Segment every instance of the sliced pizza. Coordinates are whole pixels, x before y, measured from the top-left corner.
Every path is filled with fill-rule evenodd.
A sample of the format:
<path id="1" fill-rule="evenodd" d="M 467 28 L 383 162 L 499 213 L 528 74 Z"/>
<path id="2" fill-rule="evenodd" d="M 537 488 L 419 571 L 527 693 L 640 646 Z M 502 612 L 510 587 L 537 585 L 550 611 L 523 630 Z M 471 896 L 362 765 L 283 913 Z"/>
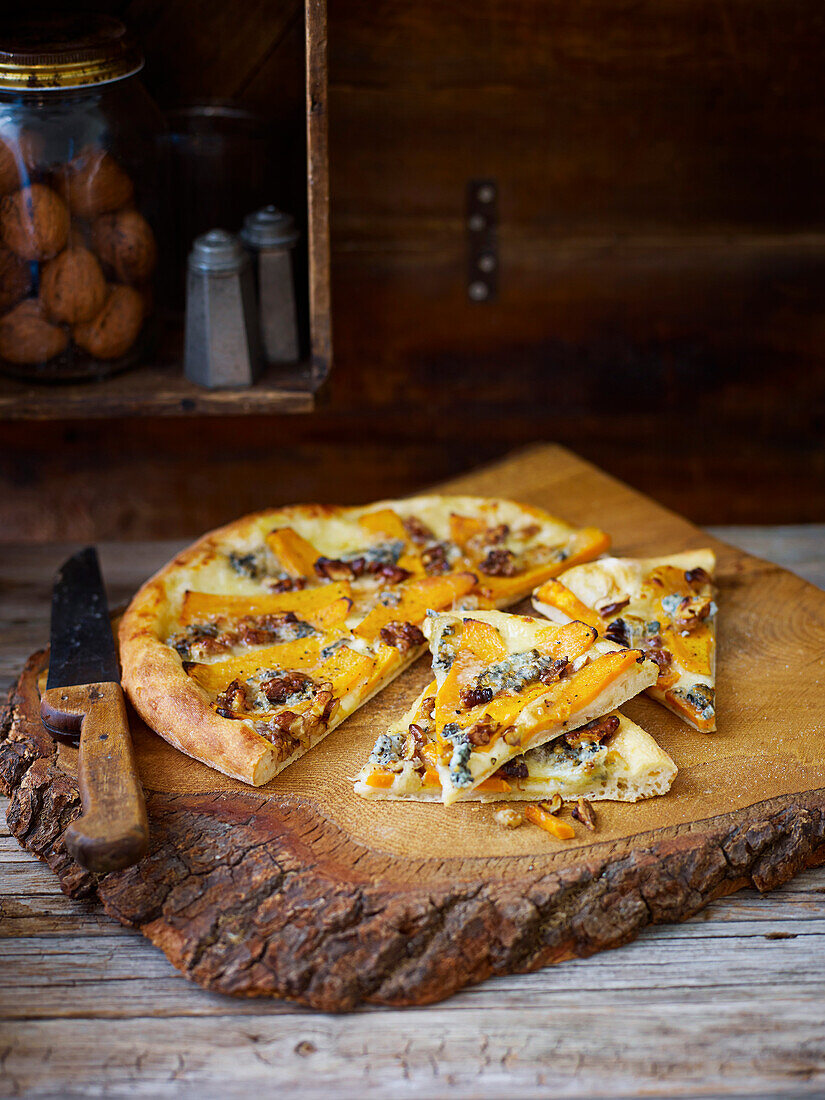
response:
<path id="1" fill-rule="evenodd" d="M 607 535 L 595 528 L 576 529 L 536 508 L 485 498 L 429 496 L 352 508 L 297 506 L 253 514 L 210 534 L 180 554 L 141 588 L 122 619 L 120 630 L 123 683 L 137 711 L 150 727 L 184 752 L 229 775 L 254 785 L 263 784 L 319 741 L 414 660 L 427 644 L 421 627 L 428 611 L 461 607 L 486 608 L 511 604 L 572 563 L 590 560 L 608 547 Z"/>
<path id="2" fill-rule="evenodd" d="M 676 765 L 647 732 L 616 710 L 508 761 L 464 797 L 475 801 L 548 800 L 557 794 L 566 802 L 580 799 L 634 802 L 668 792 L 676 774 Z M 434 680 L 421 694 L 405 716 L 377 739 L 373 752 L 355 781 L 355 792 L 367 799 L 442 801 L 443 793 L 440 775 L 435 763 L 438 754 L 433 713 L 437 686 Z"/>
<path id="3" fill-rule="evenodd" d="M 707 548 L 658 558 L 638 559 L 606 557 L 568 570 L 538 587 L 533 596 L 534 608 L 559 624 L 577 620 L 588 622 L 605 639 L 640 650 L 658 664 L 658 680 L 647 692 L 694 728 L 704 733 L 716 730 L 715 669 L 717 608 L 713 583 L 716 556 Z"/>
<path id="4" fill-rule="evenodd" d="M 483 782 L 491 780 L 509 761 L 611 711 L 655 681 L 658 667 L 638 651 L 626 650 L 598 639 L 595 629 L 577 621 L 561 628 L 542 620 L 495 611 L 431 612 L 424 626 L 432 650 L 435 690 L 431 700 L 431 732 L 422 750 L 426 764 L 436 772 L 445 804 L 470 797 Z"/>

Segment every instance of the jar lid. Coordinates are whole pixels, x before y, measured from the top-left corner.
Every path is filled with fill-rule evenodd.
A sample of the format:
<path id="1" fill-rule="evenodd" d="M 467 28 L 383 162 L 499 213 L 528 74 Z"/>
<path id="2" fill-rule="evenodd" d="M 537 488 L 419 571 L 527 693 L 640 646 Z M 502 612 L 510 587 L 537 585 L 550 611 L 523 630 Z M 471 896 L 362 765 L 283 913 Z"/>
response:
<path id="1" fill-rule="evenodd" d="M 120 80 L 141 70 L 144 63 L 143 55 L 122 22 L 111 16 L 91 13 L 84 15 L 54 15 L 6 23 L 0 33 L 0 89 L 20 91 L 55 91 L 88 87 Z"/>
<path id="2" fill-rule="evenodd" d="M 269 205 L 245 217 L 241 236 L 245 244 L 254 249 L 276 248 L 293 245 L 298 239 L 299 234 L 292 216 L 279 210 L 273 205 Z"/>

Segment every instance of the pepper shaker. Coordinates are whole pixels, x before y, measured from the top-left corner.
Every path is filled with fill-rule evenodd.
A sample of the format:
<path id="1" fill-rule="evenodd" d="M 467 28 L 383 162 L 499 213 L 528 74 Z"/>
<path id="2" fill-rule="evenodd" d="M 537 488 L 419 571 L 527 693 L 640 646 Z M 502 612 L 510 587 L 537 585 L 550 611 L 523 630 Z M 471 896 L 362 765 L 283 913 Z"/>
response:
<path id="1" fill-rule="evenodd" d="M 292 250 L 300 235 L 291 216 L 270 205 L 246 216 L 241 234 L 243 242 L 253 255 L 257 274 L 260 335 L 264 356 L 268 363 L 287 363 L 296 361 L 300 358 L 292 259 Z"/>
<path id="2" fill-rule="evenodd" d="M 215 229 L 195 239 L 188 262 L 185 334 L 185 374 L 191 381 L 209 388 L 250 386 L 259 374 L 260 350 L 253 278 L 250 259 L 235 235 L 221 229 Z"/>

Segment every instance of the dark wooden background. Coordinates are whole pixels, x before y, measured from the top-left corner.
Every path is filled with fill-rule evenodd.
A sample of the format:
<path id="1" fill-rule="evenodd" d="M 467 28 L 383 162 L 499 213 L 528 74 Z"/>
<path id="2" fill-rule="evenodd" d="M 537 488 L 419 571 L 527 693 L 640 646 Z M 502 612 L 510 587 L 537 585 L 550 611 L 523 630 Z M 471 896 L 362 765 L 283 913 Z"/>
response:
<path id="1" fill-rule="evenodd" d="M 560 441 L 701 523 L 823 521 L 825 512 L 825 9 L 817 0 L 381 0 L 329 0 L 332 268 L 334 372 L 320 410 L 306 417 L 11 424 L 0 425 L 0 538 L 187 536 L 255 507 L 302 498 L 347 502 L 405 492 L 539 438 Z M 147 84 L 163 106 L 191 97 L 230 97 L 266 112 L 287 141 L 302 127 L 302 7 L 291 0 L 137 0 L 99 5 L 122 13 L 145 43 Z M 494 304 L 467 301 L 464 199 L 468 179 L 495 177 L 500 189 L 500 295 Z"/>

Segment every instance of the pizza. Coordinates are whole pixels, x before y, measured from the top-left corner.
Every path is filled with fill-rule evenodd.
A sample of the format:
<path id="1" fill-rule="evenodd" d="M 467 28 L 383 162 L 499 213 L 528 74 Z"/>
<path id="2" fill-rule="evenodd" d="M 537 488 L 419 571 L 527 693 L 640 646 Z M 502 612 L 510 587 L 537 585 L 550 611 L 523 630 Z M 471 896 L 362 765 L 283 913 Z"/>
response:
<path id="1" fill-rule="evenodd" d="M 509 760 L 464 796 L 469 800 L 489 802 L 520 800 L 551 800 L 556 793 L 564 802 L 580 799 L 632 802 L 667 793 L 677 772 L 676 765 L 648 733 L 617 710 Z M 355 792 L 367 799 L 442 801 L 443 791 L 437 764 L 438 751 L 433 716 L 437 685 L 434 680 L 420 695 L 405 716 L 378 738 L 370 757 L 355 781 Z"/>
<path id="2" fill-rule="evenodd" d="M 562 575 L 539 586 L 533 596 L 534 608 L 559 624 L 579 619 L 593 626 L 604 639 L 645 652 L 660 667 L 657 682 L 647 692 L 699 732 L 716 731 L 715 668 L 715 631 L 717 611 L 713 581 L 715 557 L 711 549 L 700 549 L 657 558 L 637 559 L 608 557 L 566 570 Z"/>
<path id="3" fill-rule="evenodd" d="M 432 769 L 440 785 L 442 801 L 446 804 L 471 797 L 478 787 L 500 775 L 510 761 L 610 712 L 654 682 L 659 668 L 640 651 L 626 649 L 598 639 L 596 630 L 580 621 L 561 626 L 530 617 L 483 611 L 430 612 L 424 627 L 433 657 L 434 688 L 419 698 L 412 722 L 402 723 L 378 742 L 366 771 L 359 778 L 359 794 L 381 789 L 378 772 L 393 773 L 397 763 L 404 761 L 396 791 L 406 796 L 417 785 L 414 776 L 427 782 L 427 768 Z"/>
<path id="4" fill-rule="evenodd" d="M 178 749 L 230 776 L 253 785 L 263 784 L 316 744 L 417 658 L 427 644 L 421 628 L 429 610 L 504 607 L 525 597 L 537 585 L 575 563 L 591 560 L 609 547 L 609 538 L 597 528 L 577 529 L 539 509 L 500 499 L 433 495 L 350 508 L 315 505 L 294 506 L 252 514 L 207 535 L 174 558 L 138 591 L 120 623 L 120 642 L 124 686 L 135 709 L 148 725 Z"/>

